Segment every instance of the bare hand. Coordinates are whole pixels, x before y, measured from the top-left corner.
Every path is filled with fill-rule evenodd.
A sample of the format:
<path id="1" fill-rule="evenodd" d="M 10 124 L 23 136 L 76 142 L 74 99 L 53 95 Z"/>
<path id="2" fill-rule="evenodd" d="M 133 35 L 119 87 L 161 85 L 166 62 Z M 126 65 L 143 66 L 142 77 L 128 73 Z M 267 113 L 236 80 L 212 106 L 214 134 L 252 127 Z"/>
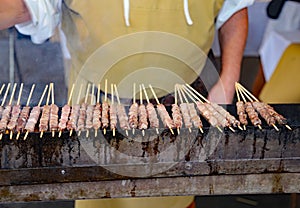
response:
<path id="1" fill-rule="evenodd" d="M 234 93 L 234 85 L 226 87 L 224 86 L 220 80 L 213 86 L 209 93 L 208 100 L 215 103 L 222 104 L 231 104 L 233 99 Z"/>

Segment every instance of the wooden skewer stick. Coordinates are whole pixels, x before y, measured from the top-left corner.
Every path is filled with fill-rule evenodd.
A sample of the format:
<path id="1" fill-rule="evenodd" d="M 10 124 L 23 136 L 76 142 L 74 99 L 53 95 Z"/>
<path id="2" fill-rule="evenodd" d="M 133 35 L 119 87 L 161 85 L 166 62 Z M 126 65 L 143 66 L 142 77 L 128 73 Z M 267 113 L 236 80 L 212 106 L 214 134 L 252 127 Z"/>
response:
<path id="1" fill-rule="evenodd" d="M 48 93 L 46 103 L 45 105 L 48 106 L 49 104 L 50 97 L 53 85 L 52 87 L 52 83 L 51 82 L 49 86 Z M 43 133 L 45 132 L 41 131 L 40 134 L 40 138 L 44 137 L 43 136 Z"/>
<path id="2" fill-rule="evenodd" d="M 83 86 L 83 84 L 81 84 L 80 87 L 79 92 L 77 97 L 77 101 L 76 104 L 78 105 L 80 102 L 80 98 Z M 71 136 L 73 132 L 74 129 L 72 128 L 70 131 L 69 136 Z"/>
<path id="3" fill-rule="evenodd" d="M 238 89 L 238 86 L 236 81 L 235 85 L 235 89 L 237 96 L 238 102 L 241 102 L 240 93 Z M 243 125 L 243 129 L 241 130 L 246 130 L 246 125 Z"/>
<path id="4" fill-rule="evenodd" d="M 46 85 L 40 99 L 38 105 L 39 108 L 45 95 L 48 88 L 48 85 Z M 24 138 L 24 140 L 26 140 L 29 132 L 30 131 L 26 131 Z"/>
<path id="5" fill-rule="evenodd" d="M 193 101 L 194 102 L 196 103 L 196 100 L 202 103 L 204 103 L 200 98 L 195 95 L 195 93 L 201 95 L 199 96 L 203 96 L 189 85 L 185 84 L 187 85 L 182 87 L 182 88 L 186 93 Z M 223 130 L 219 127 L 221 126 L 216 125 L 218 126 L 214 126 L 222 133 L 223 133 Z M 200 130 L 202 133 L 203 129 L 202 128 L 202 131 Z"/>
<path id="6" fill-rule="evenodd" d="M 13 100 L 17 85 L 17 83 L 14 83 L 13 90 L 12 91 L 8 105 L 11 105 L 12 104 L 12 100 Z M 2 139 L 3 133 L 1 133 L 0 136 L 1 137 L 0 140 Z M 10 135 L 10 139 L 12 139 L 12 132 Z"/>
<path id="7" fill-rule="evenodd" d="M 114 88 L 115 90 L 116 96 L 118 103 L 118 105 L 121 105 L 120 99 L 118 91 L 116 84 L 114 84 Z M 128 131 L 126 128 L 125 133 L 128 138 Z"/>
<path id="8" fill-rule="evenodd" d="M 2 106 L 3 106 L 6 100 L 10 87 L 11 84 L 9 83 L 7 86 L 6 93 L 5 91 L 4 97 L 2 101 L 1 107 Z M 2 132 L 0 135 L 0 140 L 2 140 L 3 134 Z"/>
<path id="9" fill-rule="evenodd" d="M 244 95 L 248 98 L 250 102 L 254 102 L 253 101 L 251 97 L 249 97 L 249 94 L 248 96 L 240 86 L 241 85 L 237 83 L 237 86 L 240 93 L 244 102 L 247 102 L 246 97 L 245 99 Z M 258 127 L 261 131 L 262 129 L 261 125 L 258 125 Z"/>
<path id="10" fill-rule="evenodd" d="M 111 84 L 111 105 L 114 105 L 114 93 L 113 84 Z M 115 132 L 116 130 L 114 126 L 112 129 L 113 133 L 113 137 L 115 137 Z"/>
<path id="11" fill-rule="evenodd" d="M 180 89 L 182 93 L 185 98 L 186 101 L 187 99 L 184 93 L 184 91 L 195 104 L 196 102 L 196 101 L 194 97 L 192 96 L 191 95 L 188 91 L 189 89 L 183 85 L 179 87 L 181 88 Z M 203 128 L 199 126 L 200 127 L 198 127 L 201 133 L 204 133 Z M 217 129 L 221 130 L 220 127 Z M 200 99 L 198 100 L 202 102 Z"/>
<path id="12" fill-rule="evenodd" d="M 8 93 L 11 85 L 10 82 L 7 86 L 4 96 L 2 102 L 1 106 L 4 106 L 4 104 L 6 100 Z"/>
<path id="13" fill-rule="evenodd" d="M 197 91 L 188 84 L 186 82 L 185 86 L 186 86 L 194 93 L 198 96 L 203 100 L 205 100 L 203 101 L 209 103 L 211 102 L 207 99 Z"/>
<path id="14" fill-rule="evenodd" d="M 55 104 L 54 88 L 54 83 L 49 84 L 51 85 L 51 92 L 52 104 Z M 52 137 L 53 139 L 55 135 L 55 131 L 53 130 L 52 130 Z"/>
<path id="15" fill-rule="evenodd" d="M 90 83 L 88 83 L 88 85 L 86 91 L 84 103 L 87 104 L 89 91 L 90 89 Z M 81 134 L 81 130 L 79 130 L 78 135 L 79 137 Z M 79 105 L 79 101 L 78 99 L 78 103 Z"/>
<path id="16" fill-rule="evenodd" d="M 178 95 L 179 93 L 177 84 L 175 84 L 174 89 L 174 93 L 175 97 L 174 104 L 177 105 L 178 105 Z M 177 127 L 177 134 L 180 135 L 180 129 L 181 128 Z"/>
<path id="17" fill-rule="evenodd" d="M 73 96 L 73 92 L 74 90 L 75 84 L 72 84 L 72 86 L 69 98 L 68 99 L 68 105 L 71 105 L 71 101 Z"/>
<path id="18" fill-rule="evenodd" d="M 248 94 L 253 100 L 258 101 L 259 101 L 255 96 L 242 85 L 238 83 L 237 82 L 237 86 L 241 89 L 242 89 L 243 92 L 247 92 L 245 93 Z"/>
<path id="19" fill-rule="evenodd" d="M 136 103 L 136 83 L 134 83 L 133 86 L 133 104 Z M 132 133 L 134 136 L 135 132 L 135 128 L 132 128 Z"/>
<path id="20" fill-rule="evenodd" d="M 92 86 L 92 90 L 91 101 L 91 105 L 95 104 L 94 103 L 94 96 L 95 90 L 94 92 L 95 88 L 95 84 L 93 82 Z M 86 138 L 90 137 L 89 136 L 89 129 L 87 129 L 86 132 Z"/>
<path id="21" fill-rule="evenodd" d="M 29 106 L 30 101 L 35 87 L 35 84 L 33 84 L 30 91 L 29 95 L 27 99 L 26 106 Z M 16 138 L 16 140 L 18 140 L 20 135 L 20 131 L 18 131 Z"/>
<path id="22" fill-rule="evenodd" d="M 97 92 L 97 101 L 96 101 L 98 105 L 100 102 L 100 92 L 101 92 L 100 88 L 101 86 L 99 82 Z M 98 131 L 98 129 L 95 129 L 95 137 L 97 137 Z"/>
<path id="23" fill-rule="evenodd" d="M 19 92 L 17 101 L 16 105 L 19 105 L 20 103 L 20 101 L 23 89 L 23 83 L 21 83 Z M 13 136 L 13 132 L 11 129 L 10 134 L 10 139 L 11 141 Z"/>
<path id="24" fill-rule="evenodd" d="M 5 87 L 5 84 L 2 84 L 2 86 L 0 90 L 0 97 Z"/>
<path id="25" fill-rule="evenodd" d="M 14 83 L 13 89 L 11 95 L 9 102 L 8 106 L 9 105 L 13 104 L 12 103 L 12 99 L 13 100 L 16 89 L 17 85 L 17 83 Z"/>
<path id="26" fill-rule="evenodd" d="M 70 105 L 71 103 L 71 101 L 74 89 L 75 85 L 76 84 L 72 84 L 71 91 L 70 92 L 70 96 L 69 96 L 67 104 Z M 60 139 L 62 132 L 62 130 L 59 130 L 58 138 L 59 137 Z"/>
<path id="27" fill-rule="evenodd" d="M 88 97 L 91 85 L 90 84 L 89 82 L 86 90 L 86 91 L 84 103 L 87 104 L 88 102 Z M 81 134 L 81 129 L 78 134 L 79 137 Z M 86 138 L 88 138 L 88 133 L 89 135 L 88 131 L 86 134 Z"/>
<path id="28" fill-rule="evenodd" d="M 158 105 L 160 105 L 160 103 L 154 90 L 151 84 L 149 84 L 150 89 Z M 168 127 L 169 129 L 172 134 L 174 135 L 174 133 L 173 129 L 169 126 Z"/>
<path id="29" fill-rule="evenodd" d="M 185 102 L 188 103 L 188 99 L 187 98 L 183 92 L 179 85 L 177 85 L 177 90 L 179 97 L 181 103 L 184 103 L 184 100 L 182 99 L 185 99 Z M 188 128 L 190 133 L 192 132 L 191 128 Z M 189 111 L 188 108 L 187 110 Z"/>
<path id="30" fill-rule="evenodd" d="M 139 85 L 140 95 L 140 105 L 143 105 L 143 100 L 142 91 L 142 87 L 143 86 Z M 145 135 L 145 131 L 146 130 L 142 129 L 142 134 L 143 138 Z"/>
<path id="31" fill-rule="evenodd" d="M 104 102 L 107 102 L 107 96 L 108 88 L 108 84 L 107 79 L 105 79 L 105 83 L 104 96 Z M 106 128 L 103 129 L 103 134 L 106 135 Z"/>
<path id="32" fill-rule="evenodd" d="M 205 101 L 205 102 L 210 103 L 210 101 L 208 100 L 202 95 L 189 85 L 187 83 L 186 86 L 187 86 L 191 89 L 192 89 L 194 93 L 195 93 Z M 232 132 L 236 132 L 235 131 L 230 125 L 229 128 Z M 221 129 L 218 125 L 217 127 L 220 132 Z"/>
<path id="33" fill-rule="evenodd" d="M 142 86 L 146 99 L 146 100 L 149 105 L 150 101 L 148 95 L 145 88 L 144 84 L 142 84 Z M 156 130 L 156 132 L 159 136 L 159 131 L 157 127 Z"/>

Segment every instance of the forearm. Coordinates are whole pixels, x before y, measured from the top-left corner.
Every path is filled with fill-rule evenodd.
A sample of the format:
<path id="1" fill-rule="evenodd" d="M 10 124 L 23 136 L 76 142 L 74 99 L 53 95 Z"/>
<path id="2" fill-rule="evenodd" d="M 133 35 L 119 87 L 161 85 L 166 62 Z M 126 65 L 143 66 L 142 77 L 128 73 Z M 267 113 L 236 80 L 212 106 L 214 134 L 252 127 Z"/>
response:
<path id="1" fill-rule="evenodd" d="M 243 54 L 247 38 L 248 30 L 248 19 L 247 10 L 246 8 L 237 12 L 226 22 L 224 24 L 219 30 L 219 38 L 222 57 L 221 55 L 221 63 L 222 71 L 220 76 L 220 80 L 221 80 L 224 87 L 225 93 L 227 100 L 232 100 L 234 93 L 235 88 L 234 87 L 234 83 L 239 80 L 240 75 L 240 71 Z"/>
<path id="2" fill-rule="evenodd" d="M 15 25 L 16 24 L 28 21 L 30 20 L 30 15 L 28 10 L 23 0 L 0 0 L 0 30 L 8 28 Z"/>

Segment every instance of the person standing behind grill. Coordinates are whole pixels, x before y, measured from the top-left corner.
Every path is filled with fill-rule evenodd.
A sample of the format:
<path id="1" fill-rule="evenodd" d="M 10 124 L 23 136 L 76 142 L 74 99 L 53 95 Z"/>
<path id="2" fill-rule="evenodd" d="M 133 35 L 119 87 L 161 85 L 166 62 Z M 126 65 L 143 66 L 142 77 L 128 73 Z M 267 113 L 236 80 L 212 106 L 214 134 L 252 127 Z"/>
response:
<path id="1" fill-rule="evenodd" d="M 141 69 L 145 69 L 145 73 L 154 66 L 173 70 L 175 74 L 188 83 L 192 83 L 196 79 L 194 71 L 187 65 L 199 60 L 199 50 L 208 55 L 213 41 L 215 26 L 218 30 L 222 57 L 221 72 L 220 77 L 210 86 L 206 86 L 209 90 L 209 100 L 219 103 L 230 103 L 234 95 L 234 83 L 239 80 L 241 62 L 247 36 L 248 23 L 246 6 L 252 4 L 254 0 L 146 0 L 125 0 L 121 1 L 95 0 L 45 0 L 41 1 L 31 0 L 0 0 L 0 30 L 15 25 L 20 32 L 31 36 L 33 43 L 41 43 L 53 35 L 55 27 L 60 26 L 62 34 L 62 41 L 67 57 L 71 58 L 71 65 L 69 83 L 85 80 L 96 83 L 100 80 L 97 74 L 104 74 L 111 81 L 117 83 L 129 74 L 133 74 Z M 102 202 L 103 207 L 109 207 L 113 203 L 124 206 L 133 207 L 187 207 L 193 200 L 193 196 L 183 197 L 141 198 L 133 200 L 129 199 L 106 200 Z M 117 52 L 127 51 L 136 46 L 136 39 L 140 46 L 146 46 L 146 50 L 134 51 L 129 51 L 128 56 L 119 62 L 115 62 L 111 65 L 102 57 L 101 61 L 111 68 L 107 71 L 107 67 L 97 66 L 90 71 L 85 68 L 91 61 L 104 54 L 109 54 L 113 57 Z M 139 76 L 142 82 L 162 76 L 158 73 L 151 76 Z M 178 40 L 169 44 L 170 48 L 161 47 L 168 38 Z M 76 207 L 86 206 L 83 201 L 76 201 Z M 122 44 L 114 45 L 114 40 L 125 39 Z M 182 57 L 187 60 L 189 64 L 179 62 Z M 92 201 L 90 205 L 99 206 L 98 201 Z M 167 57 L 181 51 L 178 57 Z M 173 87 L 169 82 L 165 81 L 165 87 Z M 198 77 L 202 69 L 195 72 Z M 121 48 L 124 43 L 126 47 Z M 142 33 L 146 34 L 141 37 Z"/>
<path id="2" fill-rule="evenodd" d="M 234 84 L 239 78 L 241 61 L 247 35 L 247 12 L 246 7 L 255 0 L 226 0 L 223 5 L 223 0 L 204 1 L 194 0 L 153 0 L 149 1 L 133 0 L 114 1 L 94 0 L 83 1 L 77 0 L 48 0 L 42 1 L 24 0 L 0 0 L 1 4 L 0 13 L 0 29 L 15 25 L 20 32 L 31 36 L 34 43 L 41 43 L 51 37 L 56 26 L 62 21 L 61 27 L 66 39 L 65 51 L 71 59 L 71 72 L 69 78 L 69 83 L 73 83 L 82 77 L 91 82 L 96 79 L 98 74 L 103 74 L 116 84 L 133 71 L 143 68 L 148 70 L 152 64 L 156 67 L 167 68 L 190 84 L 196 77 L 190 74 L 195 74 L 186 63 L 181 63 L 175 58 L 169 59 L 160 48 L 157 53 L 131 54 L 118 63 L 113 63 L 110 70 L 98 68 L 94 73 L 82 70 L 89 59 L 97 50 L 113 40 L 122 37 L 145 31 L 158 31 L 162 34 L 172 34 L 194 44 L 206 54 L 208 53 L 212 44 L 215 29 L 214 24 L 218 28 L 221 46 L 222 60 L 220 79 L 214 84 L 205 84 L 209 90 L 209 100 L 221 103 L 231 103 L 234 93 Z M 143 40 L 154 45 L 160 45 L 160 37 L 147 37 Z M 197 60 L 195 51 L 186 50 L 187 55 L 192 60 Z M 179 45 L 173 50 L 190 49 L 184 46 Z M 145 76 L 138 76 L 143 82 Z M 111 63 L 103 59 L 105 64 Z M 109 48 L 105 50 L 119 50 Z M 195 73 L 200 73 L 201 69 Z M 121 69 L 123 72 L 116 71 Z"/>

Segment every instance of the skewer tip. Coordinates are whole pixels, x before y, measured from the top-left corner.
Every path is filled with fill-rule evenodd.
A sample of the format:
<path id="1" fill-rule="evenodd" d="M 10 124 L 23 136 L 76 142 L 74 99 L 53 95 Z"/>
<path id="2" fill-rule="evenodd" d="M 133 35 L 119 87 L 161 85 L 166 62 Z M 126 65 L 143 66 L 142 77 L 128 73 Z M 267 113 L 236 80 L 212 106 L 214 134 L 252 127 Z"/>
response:
<path id="1" fill-rule="evenodd" d="M 238 124 L 238 128 L 243 131 L 244 129 L 239 125 Z"/>
<path id="2" fill-rule="evenodd" d="M 156 130 L 157 135 L 159 135 L 159 131 L 157 127 Z"/>
<path id="3" fill-rule="evenodd" d="M 272 124 L 272 125 L 276 131 L 279 131 L 278 127 L 274 124 Z"/>
<path id="4" fill-rule="evenodd" d="M 235 131 L 230 125 L 229 129 L 233 132 L 235 132 Z"/>
<path id="5" fill-rule="evenodd" d="M 62 132 L 62 130 L 60 130 L 58 136 L 60 139 Z"/>
<path id="6" fill-rule="evenodd" d="M 174 131 L 173 130 L 170 126 L 169 129 L 172 135 L 174 135 Z"/>
<path id="7" fill-rule="evenodd" d="M 25 135 L 23 140 L 25 141 L 27 139 L 29 131 L 26 131 Z"/>
<path id="8" fill-rule="evenodd" d="M 285 125 L 285 126 L 287 129 L 292 131 L 292 129 L 289 125 Z"/>
<path id="9" fill-rule="evenodd" d="M 13 134 L 12 130 L 11 132 L 10 130 L 10 140 L 12 140 Z"/>
<path id="10" fill-rule="evenodd" d="M 70 136 L 72 136 L 73 132 L 73 129 L 71 129 L 69 135 Z"/>
<path id="11" fill-rule="evenodd" d="M 20 135 L 20 130 L 17 134 L 16 139 L 17 140 L 18 140 Z"/>
<path id="12" fill-rule="evenodd" d="M 218 126 L 216 126 L 217 129 L 222 133 L 223 133 L 222 129 Z"/>

